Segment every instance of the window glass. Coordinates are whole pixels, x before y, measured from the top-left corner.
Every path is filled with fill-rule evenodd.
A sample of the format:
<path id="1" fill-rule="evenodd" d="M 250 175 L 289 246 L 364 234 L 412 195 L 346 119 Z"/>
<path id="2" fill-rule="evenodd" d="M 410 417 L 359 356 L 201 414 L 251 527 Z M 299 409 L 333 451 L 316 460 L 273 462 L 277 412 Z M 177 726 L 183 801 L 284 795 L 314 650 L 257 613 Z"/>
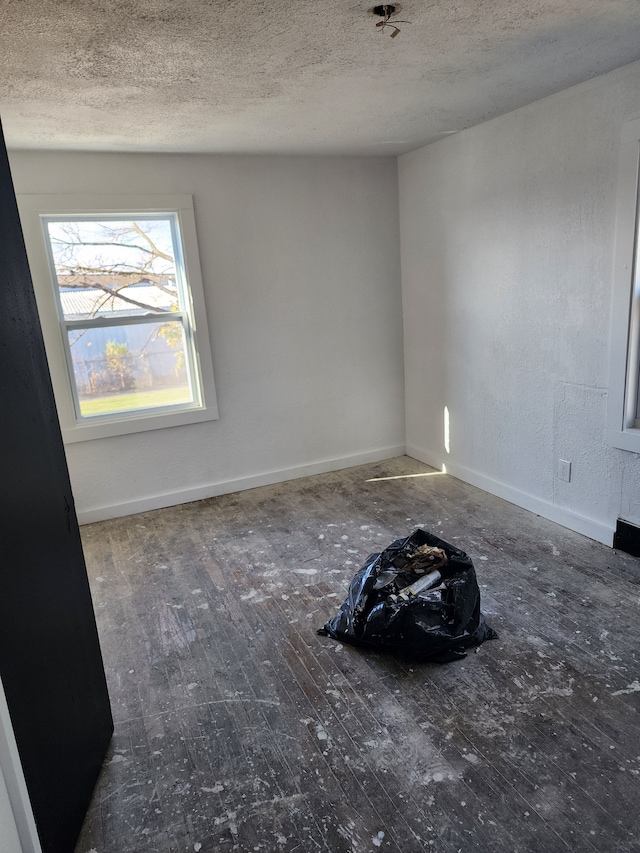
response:
<path id="1" fill-rule="evenodd" d="M 75 328 L 68 331 L 68 339 L 81 417 L 92 417 L 103 414 L 193 403 L 194 395 L 187 366 L 186 348 L 182 326 L 177 321 L 130 324 L 121 326 Z"/>
<path id="2" fill-rule="evenodd" d="M 172 221 L 167 218 L 154 219 L 111 219 L 49 220 L 46 224 L 63 316 L 67 319 L 103 315 L 175 310 L 178 303 L 174 238 L 172 232 Z"/>

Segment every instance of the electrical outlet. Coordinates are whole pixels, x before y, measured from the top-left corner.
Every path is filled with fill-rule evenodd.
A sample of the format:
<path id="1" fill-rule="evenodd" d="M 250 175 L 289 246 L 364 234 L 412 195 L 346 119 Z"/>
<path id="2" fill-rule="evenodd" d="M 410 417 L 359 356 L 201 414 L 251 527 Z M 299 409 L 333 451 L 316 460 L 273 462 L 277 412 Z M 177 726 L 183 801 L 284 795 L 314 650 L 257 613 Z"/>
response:
<path id="1" fill-rule="evenodd" d="M 563 481 L 567 482 L 571 482 L 571 462 L 567 460 L 559 459 L 558 462 L 558 478 Z"/>

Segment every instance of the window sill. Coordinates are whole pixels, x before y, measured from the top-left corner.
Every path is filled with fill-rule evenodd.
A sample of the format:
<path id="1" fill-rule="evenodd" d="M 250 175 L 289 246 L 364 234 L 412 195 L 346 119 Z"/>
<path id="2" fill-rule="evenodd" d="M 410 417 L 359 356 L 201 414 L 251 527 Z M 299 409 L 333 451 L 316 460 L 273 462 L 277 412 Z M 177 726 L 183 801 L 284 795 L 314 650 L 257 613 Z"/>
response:
<path id="1" fill-rule="evenodd" d="M 622 431 L 611 430 L 607 430 L 606 439 L 608 444 L 613 447 L 631 452 L 640 453 L 640 429 L 634 428 L 630 428 Z"/>
<path id="2" fill-rule="evenodd" d="M 61 426 L 64 443 L 74 443 L 146 431 L 186 425 L 214 420 L 218 419 L 218 413 L 215 407 L 200 407 L 170 412 L 160 412 L 151 414 L 147 411 L 139 414 L 126 413 L 126 416 L 106 418 L 102 417 L 98 420 L 80 423 L 67 427 Z"/>

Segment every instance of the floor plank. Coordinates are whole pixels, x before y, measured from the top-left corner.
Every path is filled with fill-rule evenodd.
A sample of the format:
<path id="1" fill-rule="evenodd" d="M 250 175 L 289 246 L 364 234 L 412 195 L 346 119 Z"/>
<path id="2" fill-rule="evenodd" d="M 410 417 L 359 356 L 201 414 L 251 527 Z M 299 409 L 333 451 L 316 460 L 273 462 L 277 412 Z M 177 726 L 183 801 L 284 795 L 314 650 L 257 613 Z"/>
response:
<path id="1" fill-rule="evenodd" d="M 640 851 L 640 668 L 637 661 L 640 561 L 603 546 L 405 457 L 84 527 L 82 531 L 116 725 L 114 737 L 76 853 L 257 851 L 291 853 L 419 853 L 560 853 L 564 851 Z M 419 664 L 345 646 L 315 633 L 336 611 L 353 575 L 366 557 L 421 526 L 470 553 L 477 570 L 485 616 L 500 636 L 451 665 Z"/>

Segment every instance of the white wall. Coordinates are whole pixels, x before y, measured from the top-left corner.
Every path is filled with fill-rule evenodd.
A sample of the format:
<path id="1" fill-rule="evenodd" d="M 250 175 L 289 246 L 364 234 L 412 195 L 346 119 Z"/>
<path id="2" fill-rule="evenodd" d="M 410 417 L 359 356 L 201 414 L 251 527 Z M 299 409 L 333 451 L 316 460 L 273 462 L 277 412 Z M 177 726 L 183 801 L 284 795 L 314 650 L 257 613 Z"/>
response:
<path id="1" fill-rule="evenodd" d="M 20 843 L 17 829 L 2 770 L 0 766 L 0 853 L 22 853 L 22 849 Z"/>
<path id="2" fill-rule="evenodd" d="M 3 686 L 0 679 L 0 853 L 41 853 L 41 848 L 28 795 Z"/>
<path id="3" fill-rule="evenodd" d="M 185 193 L 193 195 L 220 413 L 218 421 L 68 445 L 67 456 L 80 520 L 93 520 L 404 453 L 404 414 L 402 332 L 396 159 L 392 158 L 311 158 L 192 155 L 91 154 L 13 151 L 10 158 L 17 193 Z"/>
<path id="4" fill-rule="evenodd" d="M 617 515 L 640 524 L 640 460 L 636 454 L 609 448 L 605 441 L 617 164 L 622 123 L 640 115 L 640 63 L 636 63 L 399 158 L 400 215 L 405 336 L 407 452 L 512 501 L 610 544 Z M 558 458 L 572 461 L 572 481 L 565 483 L 556 477 Z M 450 412 L 450 453 L 444 448 L 443 407 Z"/>

